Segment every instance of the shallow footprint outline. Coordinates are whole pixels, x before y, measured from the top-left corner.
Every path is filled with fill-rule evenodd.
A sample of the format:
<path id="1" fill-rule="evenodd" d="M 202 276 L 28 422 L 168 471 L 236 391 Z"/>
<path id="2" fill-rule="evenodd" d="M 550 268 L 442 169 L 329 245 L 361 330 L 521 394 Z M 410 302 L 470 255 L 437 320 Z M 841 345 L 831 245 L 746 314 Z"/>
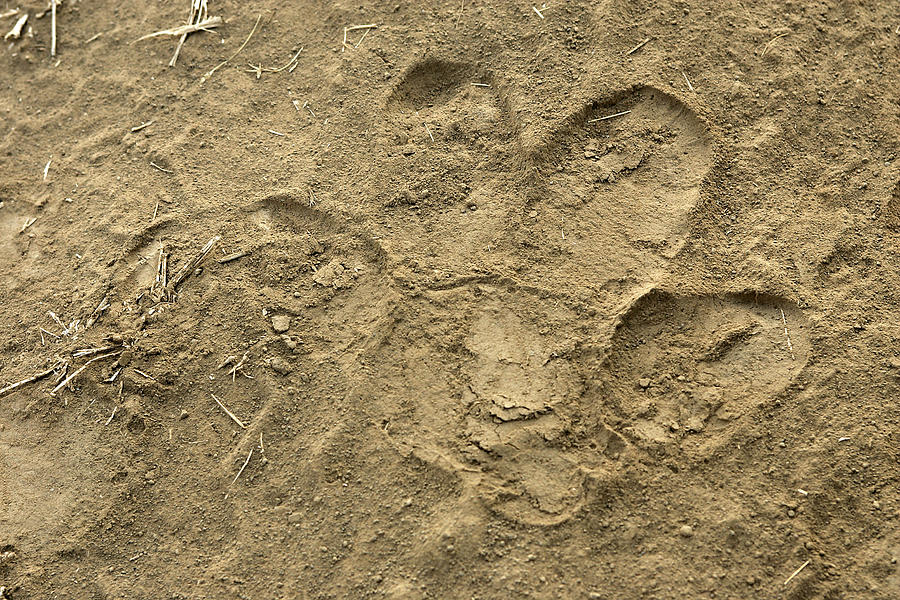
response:
<path id="1" fill-rule="evenodd" d="M 607 407 L 623 420 L 621 431 L 645 447 L 678 443 L 690 436 L 703 433 L 712 444 L 719 438 L 718 433 L 729 429 L 758 406 L 784 392 L 810 359 L 810 322 L 797 306 L 784 298 L 762 294 L 730 294 L 722 296 L 677 295 L 656 290 L 641 297 L 623 316 L 613 338 L 604 376 L 608 392 Z"/>
<path id="2" fill-rule="evenodd" d="M 610 281 L 652 281 L 683 246 L 690 232 L 690 216 L 700 202 L 701 189 L 715 162 L 715 143 L 707 126 L 690 107 L 672 95 L 648 85 L 632 87 L 577 109 L 543 144 L 532 151 L 530 157 L 538 174 L 528 207 L 531 220 L 526 220 L 522 235 L 533 240 L 547 240 L 539 246 L 557 248 L 560 256 L 549 269 L 536 267 L 561 284 L 565 283 L 559 272 L 563 263 L 581 278 L 593 280 L 599 287 Z"/>

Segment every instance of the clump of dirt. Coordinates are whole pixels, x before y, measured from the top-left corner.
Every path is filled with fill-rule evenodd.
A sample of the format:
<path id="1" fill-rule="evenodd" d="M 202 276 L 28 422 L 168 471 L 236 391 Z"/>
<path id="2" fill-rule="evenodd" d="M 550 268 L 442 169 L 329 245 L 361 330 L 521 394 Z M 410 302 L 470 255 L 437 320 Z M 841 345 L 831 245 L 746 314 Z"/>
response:
<path id="1" fill-rule="evenodd" d="M 208 2 L 208 15 L 225 18 L 217 28 L 188 34 L 171 68 L 179 36 L 140 37 L 184 24 L 191 4 L 57 3 L 57 57 L 50 56 L 52 14 L 43 0 L 0 10 L 3 34 L 28 16 L 0 53 L 0 173 L 0 599 L 66 597 L 417 598 L 894 598 L 900 595 L 900 491 L 893 398 L 900 385 L 897 285 L 900 275 L 899 63 L 896 7 L 887 3 L 783 3 L 567 1 L 537 5 L 487 2 L 373 3 Z"/>

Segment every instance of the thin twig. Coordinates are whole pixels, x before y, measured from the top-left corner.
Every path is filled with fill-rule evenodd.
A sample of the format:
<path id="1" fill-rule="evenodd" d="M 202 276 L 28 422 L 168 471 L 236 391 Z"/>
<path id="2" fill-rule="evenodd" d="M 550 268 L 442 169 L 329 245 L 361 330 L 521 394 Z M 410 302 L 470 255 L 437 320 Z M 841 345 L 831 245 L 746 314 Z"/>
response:
<path id="1" fill-rule="evenodd" d="M 358 42 L 354 45 L 354 49 L 359 48 L 359 47 L 371 29 L 366 29 Z"/>
<path id="2" fill-rule="evenodd" d="M 246 460 L 238 472 L 233 480 L 230 485 L 234 484 L 243 472 L 250 460 L 252 456 L 253 452 L 253 447 L 250 451 Z"/>
<path id="3" fill-rule="evenodd" d="M 784 332 L 787 340 L 787 344 L 790 352 L 792 361 L 795 360 L 793 349 L 786 322 L 785 315 L 783 309 L 779 309 L 781 310 L 781 315 L 784 327 Z"/>
<path id="4" fill-rule="evenodd" d="M 91 355 L 98 354 L 102 352 L 106 352 L 114 349 L 118 347 L 114 346 L 108 346 L 106 347 L 94 348 L 90 348 L 73 351 L 72 358 L 77 358 Z"/>
<path id="5" fill-rule="evenodd" d="M 107 358 L 121 354 L 121 350 L 118 351 L 102 355 L 89 360 L 81 367 L 75 371 L 56 386 L 49 394 L 53 397 L 57 392 L 94 362 Z"/>
<path id="6" fill-rule="evenodd" d="M 587 120 L 589 123 L 607 120 L 610 119 L 628 114 L 632 111 L 631 110 L 628 110 L 612 114 L 601 117 Z"/>
<path id="7" fill-rule="evenodd" d="M 248 253 L 244 251 L 241 251 L 234 253 L 218 259 L 216 260 L 220 264 L 225 264 L 241 258 L 248 255 Z"/>
<path id="8" fill-rule="evenodd" d="M 115 406 L 112 412 L 112 413 L 105 423 L 105 426 L 108 426 L 113 419 L 116 413 L 118 407 L 116 406 Z"/>
<path id="9" fill-rule="evenodd" d="M 56 363 L 53 367 L 22 380 L 6 386 L 0 390 L 0 398 L 12 392 L 22 386 L 39 380 L 48 376 L 60 367 L 59 363 Z"/>
<path id="10" fill-rule="evenodd" d="M 152 161 L 149 162 L 150 166 L 151 166 L 162 172 L 169 174 L 173 174 L 175 172 L 174 171 L 164 168 L 156 164 Z"/>
<path id="11" fill-rule="evenodd" d="M 258 15 L 256 22 L 253 28 L 243 44 L 239 47 L 237 51 L 225 60 L 214 67 L 202 76 L 200 80 L 201 85 L 206 81 L 220 68 L 226 64 L 240 53 L 247 44 L 255 32 L 260 22 L 262 15 Z"/>
<path id="12" fill-rule="evenodd" d="M 151 125 L 155 121 L 151 120 L 131 128 L 131 132 L 137 132 Z"/>
<path id="13" fill-rule="evenodd" d="M 790 34 L 790 32 L 786 32 L 776 36 L 769 41 L 764 48 L 763 52 L 762 52 L 761 56 L 765 56 L 768 51 L 773 43 L 779 39 L 784 37 Z"/>
<path id="14" fill-rule="evenodd" d="M 155 378 L 148 374 L 136 368 L 134 368 L 134 372 L 138 374 L 147 379 L 151 380 L 156 381 Z"/>
<path id="15" fill-rule="evenodd" d="M 57 13 L 57 0 L 51 0 L 51 56 L 56 57 L 57 35 L 57 25 L 56 21 Z"/>
<path id="16" fill-rule="evenodd" d="M 377 24 L 368 24 L 364 25 L 359 25 L 355 26 L 345 27 L 343 31 L 343 38 L 341 52 L 344 52 L 346 48 L 354 49 L 348 44 L 347 39 L 347 34 L 351 31 L 362 30 L 366 30 L 370 29 L 377 28 Z"/>
<path id="17" fill-rule="evenodd" d="M 185 35 L 198 31 L 211 29 L 223 24 L 223 19 L 217 16 L 209 18 L 199 22 L 183 25 L 175 28 L 159 31 L 145 35 L 137 39 L 136 42 L 155 37 L 166 35 L 170 36 Z"/>
<path id="18" fill-rule="evenodd" d="M 807 560 L 785 580 L 784 585 L 788 585 L 803 569 L 809 565 L 811 561 Z"/>
<path id="19" fill-rule="evenodd" d="M 264 68 L 260 65 L 258 68 L 254 68 L 252 72 L 264 72 L 277 73 L 290 68 L 297 62 L 300 54 L 304 49 L 302 46 L 291 58 L 286 64 L 280 67 L 276 68 Z"/>
<path id="20" fill-rule="evenodd" d="M 682 73 L 684 79 L 687 84 L 689 89 L 691 92 L 695 92 L 695 90 L 691 83 L 684 72 L 683 70 Z"/>
<path id="21" fill-rule="evenodd" d="M 651 37 L 647 37 L 642 41 L 634 47 L 624 54 L 627 56 L 632 54 L 636 52 L 649 42 L 652 38 Z"/>
<path id="22" fill-rule="evenodd" d="M 246 426 L 225 406 L 214 394 L 210 394 L 216 402 L 229 417 L 239 426 L 243 429 L 246 429 Z"/>

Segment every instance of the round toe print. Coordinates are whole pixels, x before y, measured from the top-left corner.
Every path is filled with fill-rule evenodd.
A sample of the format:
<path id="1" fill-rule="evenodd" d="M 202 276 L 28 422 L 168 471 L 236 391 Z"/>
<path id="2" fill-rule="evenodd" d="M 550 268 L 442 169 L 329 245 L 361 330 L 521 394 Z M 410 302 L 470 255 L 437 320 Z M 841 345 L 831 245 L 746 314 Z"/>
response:
<path id="1" fill-rule="evenodd" d="M 466 158 L 481 162 L 491 156 L 465 152 L 465 146 L 476 151 L 487 147 L 494 141 L 507 139 L 514 134 L 516 128 L 505 95 L 490 73 L 468 63 L 436 60 L 430 60 L 413 65 L 400 82 L 391 92 L 385 103 L 385 114 L 393 142 L 399 146 L 411 145 L 425 148 L 429 145 L 438 147 L 455 146 L 457 151 L 464 152 Z"/>
<path id="2" fill-rule="evenodd" d="M 389 282 L 383 273 L 384 252 L 374 239 L 355 232 L 351 225 L 307 206 L 303 200 L 288 194 L 267 197 L 251 206 L 245 237 L 245 247 L 255 248 L 251 256 L 239 268 L 251 270 L 251 277 L 259 286 L 258 290 L 276 310 L 290 317 L 297 331 L 305 331 L 303 338 L 312 358 L 331 356 L 336 349 L 342 361 L 350 361 L 382 324 L 391 294 Z"/>
<path id="3" fill-rule="evenodd" d="M 623 318 L 612 342 L 607 377 L 614 409 L 620 413 L 634 438 L 649 444 L 678 442 L 687 436 L 712 434 L 727 427 L 759 405 L 783 392 L 805 365 L 810 353 L 809 324 L 801 311 L 783 299 L 761 295 L 699 296 L 676 296 L 654 291 L 639 300 Z"/>
<path id="4" fill-rule="evenodd" d="M 507 93 L 489 72 L 469 63 L 439 60 L 428 60 L 412 65 L 398 83 L 388 93 L 383 105 L 380 129 L 384 156 L 376 167 L 382 171 L 404 174 L 400 179 L 381 179 L 375 194 L 392 226 L 382 243 L 393 255 L 416 259 L 428 268 L 459 276 L 471 270 L 474 264 L 489 262 L 494 258 L 490 253 L 504 234 L 519 187 L 515 174 L 521 171 L 522 159 L 517 124 L 509 105 Z"/>
<path id="5" fill-rule="evenodd" d="M 591 105 L 574 114 L 545 146 L 536 151 L 536 160 L 542 175 L 533 195 L 524 236 L 545 240 L 538 248 L 555 248 L 559 258 L 550 259 L 555 268 L 548 275 L 559 280 L 560 263 L 580 274 L 586 285 L 601 285 L 613 280 L 649 280 L 682 248 L 688 233 L 689 217 L 699 201 L 701 185 L 713 163 L 713 143 L 704 124 L 681 101 L 653 87 L 641 87 Z"/>

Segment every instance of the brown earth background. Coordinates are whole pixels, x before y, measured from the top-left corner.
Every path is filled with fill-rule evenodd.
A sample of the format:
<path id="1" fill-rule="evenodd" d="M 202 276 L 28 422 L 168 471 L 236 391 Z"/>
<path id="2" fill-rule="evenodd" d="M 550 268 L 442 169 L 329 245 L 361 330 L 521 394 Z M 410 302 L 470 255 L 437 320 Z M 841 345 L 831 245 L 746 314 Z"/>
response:
<path id="1" fill-rule="evenodd" d="M 222 26 L 188 36 L 175 67 L 167 67 L 177 40 L 138 37 L 186 23 L 189 2 L 65 1 L 58 10 L 58 57 L 50 57 L 50 17 L 41 1 L 19 6 L 30 17 L 20 39 L 5 39 L 0 59 L 0 387 L 45 374 L 0 396 L 0 596 L 9 600 L 45 598 L 689 598 L 900 599 L 900 478 L 898 439 L 900 228 L 900 13 L 895 2 L 554 1 L 544 5 L 497 1 L 209 2 Z M 206 79 L 202 76 L 241 47 L 261 17 L 241 53 Z M 199 268 L 191 259 L 218 236 Z M 4 16 L 0 33 L 12 27 L 18 16 Z"/>

